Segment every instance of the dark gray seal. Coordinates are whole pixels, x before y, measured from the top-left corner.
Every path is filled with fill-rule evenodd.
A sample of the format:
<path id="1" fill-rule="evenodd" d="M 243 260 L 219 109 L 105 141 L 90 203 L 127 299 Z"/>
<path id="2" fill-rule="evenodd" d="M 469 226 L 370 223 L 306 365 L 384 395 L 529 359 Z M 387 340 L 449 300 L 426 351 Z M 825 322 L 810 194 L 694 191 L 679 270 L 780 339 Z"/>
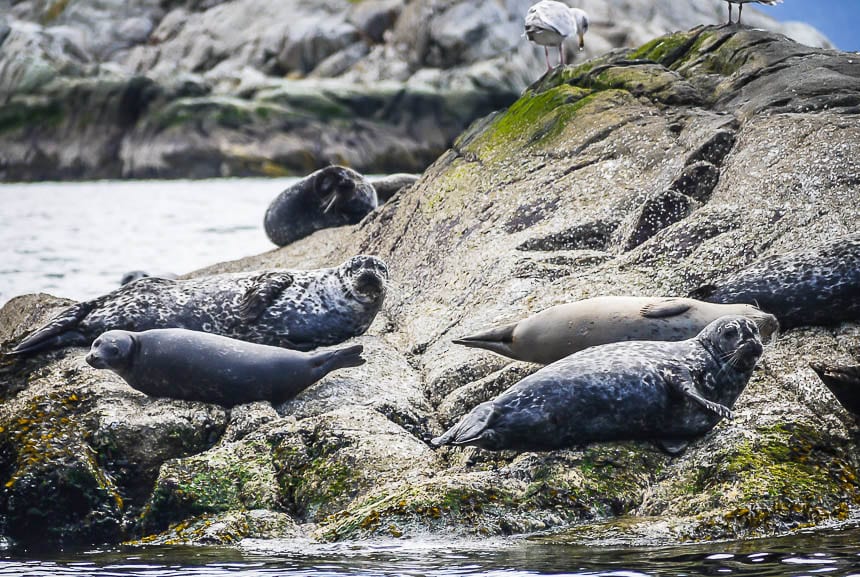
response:
<path id="1" fill-rule="evenodd" d="M 113 370 L 132 387 L 150 396 L 216 403 L 227 407 L 261 400 L 279 404 L 293 397 L 335 369 L 364 365 L 361 345 L 334 350 L 308 353 L 251 343 L 218 335 L 183 329 L 157 329 L 140 332 L 113 330 L 105 332 L 94 341 L 86 360 L 93 368 Z"/>
<path id="2" fill-rule="evenodd" d="M 172 273 L 167 273 L 154 275 L 142 270 L 134 270 L 126 273 L 121 277 L 120 286 L 128 284 L 142 278 L 156 277 L 160 278 L 173 279 L 177 278 L 177 275 Z"/>
<path id="3" fill-rule="evenodd" d="M 279 246 L 284 246 L 309 235 L 320 229 L 356 224 L 377 207 L 378 202 L 375 189 L 362 175 L 349 168 L 335 165 L 321 169 L 296 182 L 278 195 L 269 206 L 264 217 L 264 225 L 266 233 L 272 242 Z"/>
<path id="4" fill-rule="evenodd" d="M 860 365 L 837 365 L 813 362 L 810 366 L 843 407 L 854 416 L 860 418 Z"/>
<path id="5" fill-rule="evenodd" d="M 740 315 L 748 317 L 756 323 L 764 341 L 768 342 L 779 327 L 775 317 L 750 305 L 740 304 L 718 304 L 683 298 L 612 296 L 601 296 L 553 306 L 518 322 L 451 341 L 468 347 L 483 348 L 514 359 L 544 364 L 549 364 L 588 347 L 623 341 L 643 340 L 658 341 L 678 341 L 694 337 L 711 322 L 723 316 Z"/>
<path id="6" fill-rule="evenodd" d="M 305 350 L 320 346 L 334 345 L 365 332 L 381 307 L 385 293 L 388 275 L 386 264 L 376 257 L 362 255 L 353 257 L 338 267 L 314 270 L 294 270 L 276 269 L 252 272 L 229 273 L 185 280 L 143 278 L 98 298 L 73 305 L 19 343 L 10 353 L 21 354 L 68 346 L 87 346 L 101 333 L 113 329 L 140 331 L 159 328 L 183 328 L 218 334 L 256 343 Z"/>
<path id="7" fill-rule="evenodd" d="M 419 175 L 406 173 L 395 173 L 385 176 L 369 180 L 370 184 L 374 187 L 379 204 L 386 202 L 401 190 L 414 184 L 420 177 Z"/>
<path id="8" fill-rule="evenodd" d="M 818 246 L 796 250 L 782 255 L 767 257 L 737 272 L 691 291 L 690 297 L 716 303 L 741 303 L 752 304 L 763 310 L 776 316 L 782 330 L 800 326 L 830 325 L 860 320 L 860 233 L 834 239 Z"/>
<path id="9" fill-rule="evenodd" d="M 445 433 L 432 441 L 433 445 L 471 445 L 492 450 L 514 449 L 524 451 L 561 449 L 600 441 L 653 439 L 668 452 L 679 452 L 691 440 L 708 432 L 723 417 L 732 417 L 731 408 L 745 387 L 763 350 L 756 323 L 743 316 L 725 316 L 711 323 L 694 338 L 678 342 L 634 341 L 615 343 L 589 348 L 546 366 L 508 389 L 495 399 L 478 405 Z"/>

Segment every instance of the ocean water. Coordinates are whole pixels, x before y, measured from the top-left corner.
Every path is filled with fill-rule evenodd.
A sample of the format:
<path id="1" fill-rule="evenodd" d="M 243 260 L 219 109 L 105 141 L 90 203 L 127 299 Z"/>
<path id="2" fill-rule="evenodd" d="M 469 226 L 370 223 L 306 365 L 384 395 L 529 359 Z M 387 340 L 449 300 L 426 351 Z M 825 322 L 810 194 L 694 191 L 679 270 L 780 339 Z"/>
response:
<path id="1" fill-rule="evenodd" d="M 183 274 L 208 265 L 260 253 L 275 248 L 263 231 L 263 216 L 271 200 L 295 179 L 225 179 L 194 181 L 107 181 L 64 183 L 0 184 L 0 306 L 16 295 L 39 292 L 80 300 L 92 298 L 117 288 L 124 273 L 141 269 L 152 274 Z"/>
<path id="2" fill-rule="evenodd" d="M 0 555 L 0 575 L 121 577 L 126 576 L 169 577 L 175 576 L 310 577 L 370 577 L 391 575 L 417 577 L 482 576 L 500 577 L 585 576 L 636 577 L 723 575 L 767 577 L 793 577 L 823 575 L 860 576 L 860 529 L 853 528 L 827 532 L 804 533 L 776 539 L 651 548 L 587 547 L 544 543 L 521 539 L 454 542 L 398 540 L 317 545 L 304 542 L 248 540 L 235 547 L 168 547 L 124 548 L 38 555 Z"/>

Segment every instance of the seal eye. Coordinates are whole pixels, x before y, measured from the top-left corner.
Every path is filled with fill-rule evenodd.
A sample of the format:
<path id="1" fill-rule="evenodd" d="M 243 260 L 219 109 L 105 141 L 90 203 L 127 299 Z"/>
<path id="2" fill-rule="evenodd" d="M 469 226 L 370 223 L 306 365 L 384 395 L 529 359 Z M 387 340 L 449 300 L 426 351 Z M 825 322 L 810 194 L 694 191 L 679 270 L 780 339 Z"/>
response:
<path id="1" fill-rule="evenodd" d="M 114 344 L 110 344 L 107 348 L 108 353 L 112 356 L 118 356 L 120 351 L 119 352 L 119 348 Z"/>
<path id="2" fill-rule="evenodd" d="M 731 325 L 725 328 L 723 332 L 723 336 L 727 339 L 734 339 L 738 337 L 739 333 L 738 329 L 735 325 Z"/>

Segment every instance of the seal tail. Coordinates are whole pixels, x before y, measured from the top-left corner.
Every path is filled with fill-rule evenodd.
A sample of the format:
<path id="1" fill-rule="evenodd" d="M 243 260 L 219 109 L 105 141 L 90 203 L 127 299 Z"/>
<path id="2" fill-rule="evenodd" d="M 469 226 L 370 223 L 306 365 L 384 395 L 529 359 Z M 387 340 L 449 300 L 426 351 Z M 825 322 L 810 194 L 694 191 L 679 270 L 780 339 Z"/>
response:
<path id="1" fill-rule="evenodd" d="M 452 339 L 453 343 L 469 347 L 486 349 L 511 358 L 517 358 L 511 347 L 513 340 L 513 333 L 517 323 L 506 325 L 506 326 L 494 328 L 484 332 L 458 339 Z"/>
<path id="2" fill-rule="evenodd" d="M 860 365 L 836 366 L 827 366 L 821 363 L 811 362 L 810 366 L 817 374 L 822 381 L 845 409 L 854 415 L 860 416 Z"/>
<path id="3" fill-rule="evenodd" d="M 95 307 L 95 301 L 88 301 L 71 306 L 60 314 L 47 324 L 28 336 L 16 345 L 8 354 L 13 355 L 20 355 L 31 354 L 50 349 L 79 345 L 84 346 L 89 344 L 89 339 L 82 333 L 75 329 L 83 318 L 87 316 Z"/>
<path id="4" fill-rule="evenodd" d="M 332 371 L 343 368 L 359 366 L 365 364 L 366 360 L 361 357 L 363 350 L 363 345 L 355 345 L 346 348 L 328 351 L 317 356 L 314 364 L 327 374 Z"/>
<path id="5" fill-rule="evenodd" d="M 476 407 L 442 435 L 431 440 L 431 445 L 437 447 L 448 444 L 455 445 L 469 445 L 484 446 L 483 440 L 488 439 L 491 435 L 491 431 L 488 431 L 490 423 L 495 414 L 495 410 L 492 402 L 485 402 Z"/>

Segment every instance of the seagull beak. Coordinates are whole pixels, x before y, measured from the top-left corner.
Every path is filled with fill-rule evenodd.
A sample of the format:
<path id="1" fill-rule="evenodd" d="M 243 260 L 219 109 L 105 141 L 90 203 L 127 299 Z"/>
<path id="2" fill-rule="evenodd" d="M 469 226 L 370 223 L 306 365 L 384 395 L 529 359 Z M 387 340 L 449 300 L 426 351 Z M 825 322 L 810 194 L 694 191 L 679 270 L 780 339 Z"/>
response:
<path id="1" fill-rule="evenodd" d="M 579 35 L 578 33 L 579 39 L 579 49 L 582 50 L 583 50 L 584 46 L 584 35 L 580 33 Z"/>

